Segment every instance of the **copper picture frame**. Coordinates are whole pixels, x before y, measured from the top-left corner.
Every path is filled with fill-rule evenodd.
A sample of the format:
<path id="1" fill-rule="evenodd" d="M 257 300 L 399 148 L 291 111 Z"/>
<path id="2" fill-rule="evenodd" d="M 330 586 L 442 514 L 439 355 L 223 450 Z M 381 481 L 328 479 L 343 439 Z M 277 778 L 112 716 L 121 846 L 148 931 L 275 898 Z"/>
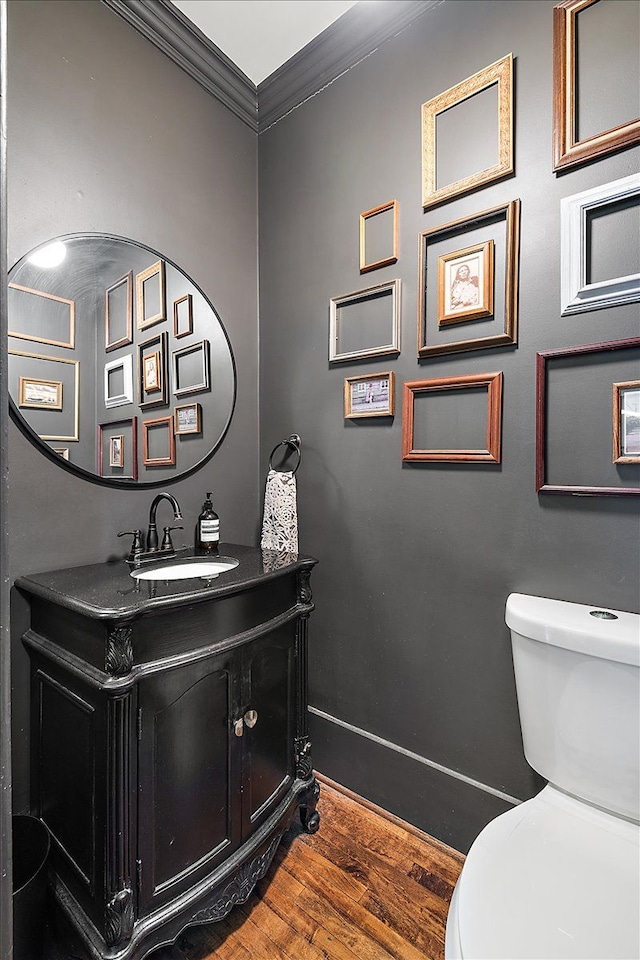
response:
<path id="1" fill-rule="evenodd" d="M 553 170 L 558 171 L 604 156 L 619 149 L 640 142 L 640 116 L 582 140 L 577 139 L 577 45 L 578 13 L 600 0 L 563 0 L 553 7 Z"/>
<path id="2" fill-rule="evenodd" d="M 136 275 L 136 313 L 137 327 L 140 331 L 166 319 L 166 295 L 165 262 L 160 259 L 143 271 Z M 154 299 L 155 312 L 147 304 L 146 285 L 154 281 L 156 288 Z"/>
<path id="3" fill-rule="evenodd" d="M 398 258 L 398 200 L 392 200 L 360 214 L 359 231 L 360 273 L 371 271 L 396 262 Z M 366 238 L 367 230 L 367 222 L 375 218 L 381 218 L 386 214 L 390 214 L 392 218 L 391 237 L 391 248 L 388 256 L 371 261 L 368 259 Z"/>
<path id="4" fill-rule="evenodd" d="M 109 476 L 115 479 L 138 481 L 138 418 L 134 417 L 98 424 L 97 435 L 97 470 L 100 477 Z M 111 462 L 116 459 L 116 451 L 112 449 L 112 440 L 118 437 L 121 439 L 119 457 L 120 463 Z M 130 468 L 126 474 L 105 473 L 105 467 L 108 466 L 110 470 L 124 469 L 130 462 Z M 108 440 L 108 455 L 105 454 L 106 440 Z M 111 430 L 118 430 L 118 434 L 109 435 Z"/>
<path id="5" fill-rule="evenodd" d="M 402 461 L 407 462 L 474 462 L 501 463 L 502 408 L 503 372 L 490 373 L 405 382 L 403 388 Z M 479 449 L 416 449 L 414 444 L 415 404 L 416 396 L 437 392 L 448 392 L 473 388 L 487 387 L 487 410 L 486 447 Z"/>
<path id="6" fill-rule="evenodd" d="M 109 286 L 105 293 L 105 351 L 109 352 L 133 342 L 133 273 L 131 271 Z M 116 304 L 116 296 L 120 295 L 121 287 L 124 287 L 124 303 Z M 112 329 L 116 327 L 118 328 L 115 334 Z"/>
<path id="7" fill-rule="evenodd" d="M 425 209 L 431 207 L 513 174 L 515 170 L 513 154 L 513 53 L 509 54 L 423 104 L 422 110 L 422 204 Z M 498 160 L 492 166 L 461 179 L 437 188 L 437 148 L 436 125 L 438 115 L 490 87 L 497 83 L 498 105 Z"/>
<path id="8" fill-rule="evenodd" d="M 174 425 L 174 418 L 172 414 L 168 416 L 142 421 L 143 433 L 143 462 L 144 466 L 171 466 L 176 464 L 176 455 Z M 160 431 L 166 428 L 167 440 L 167 450 L 165 456 L 155 457 L 150 457 L 150 449 L 149 436 L 151 431 Z"/>
<path id="9" fill-rule="evenodd" d="M 202 409 L 201 404 L 194 402 L 177 406 L 174 409 L 174 413 L 175 423 L 174 428 L 176 436 L 200 434 L 202 430 Z"/>

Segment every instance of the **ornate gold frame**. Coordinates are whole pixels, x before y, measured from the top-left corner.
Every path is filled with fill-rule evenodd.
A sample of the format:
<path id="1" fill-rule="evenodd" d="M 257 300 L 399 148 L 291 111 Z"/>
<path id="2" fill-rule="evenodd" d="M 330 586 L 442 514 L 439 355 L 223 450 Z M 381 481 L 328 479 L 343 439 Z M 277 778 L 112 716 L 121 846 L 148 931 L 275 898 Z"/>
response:
<path id="1" fill-rule="evenodd" d="M 431 207 L 514 173 L 513 146 L 513 54 L 511 53 L 422 105 L 422 169 L 423 191 L 422 203 L 424 208 Z M 498 88 L 498 162 L 489 168 L 437 189 L 436 122 L 438 114 L 464 101 L 496 83 Z"/>

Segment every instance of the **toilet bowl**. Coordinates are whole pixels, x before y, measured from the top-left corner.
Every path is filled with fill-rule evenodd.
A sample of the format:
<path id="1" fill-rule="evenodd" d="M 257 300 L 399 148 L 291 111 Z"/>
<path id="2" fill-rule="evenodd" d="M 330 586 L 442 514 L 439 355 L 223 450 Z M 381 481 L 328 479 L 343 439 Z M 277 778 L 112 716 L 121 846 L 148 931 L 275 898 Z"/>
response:
<path id="1" fill-rule="evenodd" d="M 536 796 L 488 823 L 471 847 L 455 889 L 447 921 L 445 960 L 565 960 L 623 960 L 640 957 L 640 616 L 513 593 L 507 602 L 506 621 L 511 630 L 519 708 L 526 759 L 550 783 Z"/>

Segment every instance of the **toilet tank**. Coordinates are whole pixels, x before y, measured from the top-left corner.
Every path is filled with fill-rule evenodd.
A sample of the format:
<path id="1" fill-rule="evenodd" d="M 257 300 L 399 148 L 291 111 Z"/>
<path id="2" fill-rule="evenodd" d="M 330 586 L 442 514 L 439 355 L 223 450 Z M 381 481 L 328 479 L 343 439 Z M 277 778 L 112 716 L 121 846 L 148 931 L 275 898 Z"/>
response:
<path id="1" fill-rule="evenodd" d="M 520 594 L 510 594 L 506 607 L 506 622 L 511 631 L 517 693 L 525 755 L 530 765 L 554 786 L 618 815 L 640 821 L 640 615 Z"/>

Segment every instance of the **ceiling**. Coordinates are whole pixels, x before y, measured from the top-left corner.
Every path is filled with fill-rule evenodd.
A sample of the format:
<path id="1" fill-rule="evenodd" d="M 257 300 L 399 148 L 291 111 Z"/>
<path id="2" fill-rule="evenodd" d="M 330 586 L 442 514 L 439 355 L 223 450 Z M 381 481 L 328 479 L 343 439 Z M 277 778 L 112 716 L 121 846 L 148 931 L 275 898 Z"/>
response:
<path id="1" fill-rule="evenodd" d="M 354 5 L 357 0 L 173 0 L 173 4 L 212 42 L 243 71 L 256 86 L 268 77 Z"/>

